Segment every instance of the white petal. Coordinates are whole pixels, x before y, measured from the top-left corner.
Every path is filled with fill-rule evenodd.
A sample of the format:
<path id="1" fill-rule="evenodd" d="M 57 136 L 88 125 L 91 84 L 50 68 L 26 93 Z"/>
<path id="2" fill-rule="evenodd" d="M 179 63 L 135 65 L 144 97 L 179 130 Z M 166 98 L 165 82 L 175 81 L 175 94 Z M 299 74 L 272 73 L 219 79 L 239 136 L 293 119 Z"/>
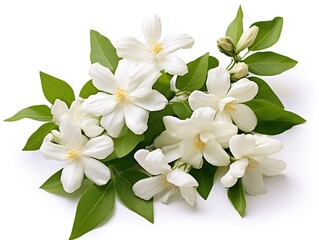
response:
<path id="1" fill-rule="evenodd" d="M 256 83 L 245 78 L 234 83 L 229 91 L 227 95 L 228 96 L 236 98 L 239 102 L 246 102 L 251 100 L 255 97 L 258 92 L 258 86 Z"/>
<path id="2" fill-rule="evenodd" d="M 81 108 L 80 108 L 84 101 L 84 99 L 80 98 L 79 98 L 75 100 L 71 103 L 70 110 L 70 114 L 73 116 L 81 115 L 82 113 Z"/>
<path id="3" fill-rule="evenodd" d="M 230 115 L 227 111 L 217 111 L 215 118 L 215 121 L 222 121 L 226 122 L 231 123 L 233 122 Z"/>
<path id="4" fill-rule="evenodd" d="M 262 174 L 259 168 L 258 167 L 254 168 L 247 167 L 245 174 L 242 178 L 242 182 L 245 190 L 248 194 L 253 195 L 265 194 L 266 192 L 266 188 L 263 179 Z"/>
<path id="5" fill-rule="evenodd" d="M 117 86 L 116 80 L 114 76 L 111 71 L 107 68 L 98 63 L 94 63 L 93 65 L 92 63 L 90 70 L 89 69 L 89 74 L 92 79 L 93 85 L 98 89 L 107 93 L 113 94 L 116 90 Z"/>
<path id="6" fill-rule="evenodd" d="M 89 96 L 83 103 L 81 107 L 83 110 L 87 112 L 97 116 L 106 115 L 113 111 L 114 109 L 118 104 L 114 99 L 114 95 L 110 95 L 102 92 L 97 93 L 97 94 Z"/>
<path id="7" fill-rule="evenodd" d="M 120 134 L 122 130 L 125 123 L 124 116 L 124 111 L 122 107 L 121 106 L 117 106 L 111 113 L 102 117 L 100 122 L 102 127 L 104 127 L 110 136 L 117 138 Z"/>
<path id="8" fill-rule="evenodd" d="M 238 127 L 241 130 L 246 132 L 250 132 L 254 130 L 257 124 L 257 119 L 255 114 L 252 109 L 247 106 L 243 104 L 238 104 L 235 110 L 229 112 L 234 122 Z"/>
<path id="9" fill-rule="evenodd" d="M 65 146 L 56 144 L 51 142 L 53 136 L 51 135 L 53 134 L 48 134 L 44 139 L 42 144 L 40 148 L 40 151 L 46 159 L 51 160 L 60 160 L 65 161 L 66 159 L 66 155 L 69 149 Z"/>
<path id="10" fill-rule="evenodd" d="M 235 185 L 238 179 L 239 178 L 235 177 L 228 172 L 220 179 L 220 181 L 224 187 L 229 188 Z"/>
<path id="11" fill-rule="evenodd" d="M 177 75 L 181 76 L 185 75 L 188 71 L 188 69 L 186 63 L 178 57 L 177 56 L 169 55 L 165 55 L 158 59 L 157 62 L 160 68 L 160 70 L 164 70 L 165 72 L 173 75 Z"/>
<path id="12" fill-rule="evenodd" d="M 160 201 L 165 204 L 167 204 L 167 203 L 169 199 L 172 195 L 176 194 L 176 193 L 178 189 L 176 186 L 173 185 L 172 184 L 163 196 L 161 196 Z"/>
<path id="13" fill-rule="evenodd" d="M 203 150 L 203 154 L 206 160 L 206 161 L 215 166 L 227 166 L 230 162 L 230 160 L 229 156 L 225 151 L 220 144 L 214 142 L 212 143 L 208 142 Z"/>
<path id="14" fill-rule="evenodd" d="M 206 107 L 210 107 L 214 109 L 214 110 L 218 110 L 218 100 L 215 95 L 211 94 L 207 94 L 201 91 L 198 91 L 196 90 L 192 92 L 189 97 L 189 104 L 191 108 L 193 111 L 199 108 Z"/>
<path id="15" fill-rule="evenodd" d="M 144 37 L 147 43 L 151 46 L 155 43 L 157 43 L 158 42 L 161 35 L 161 30 L 162 26 L 161 23 L 161 19 L 156 15 L 152 15 L 154 16 L 150 16 L 144 19 L 142 26 Z"/>
<path id="16" fill-rule="evenodd" d="M 229 142 L 230 149 L 235 158 L 239 159 L 247 156 L 252 152 L 255 147 L 255 139 L 253 135 L 249 134 L 245 135 L 246 134 L 241 134 L 235 136 L 230 139 L 230 144 Z"/>
<path id="17" fill-rule="evenodd" d="M 147 130 L 148 126 L 147 125 L 149 114 L 146 110 L 139 107 L 135 106 L 132 104 L 125 104 L 124 107 L 124 113 L 126 125 L 131 131 L 138 135 L 143 133 Z"/>
<path id="18" fill-rule="evenodd" d="M 182 120 L 172 116 L 164 116 L 163 119 L 164 124 L 166 129 L 175 139 L 179 140 L 183 140 L 189 138 L 190 136 L 194 136 L 195 133 L 196 135 L 196 129 L 193 128 L 193 125 L 191 120 L 190 119 Z"/>
<path id="19" fill-rule="evenodd" d="M 185 172 L 178 169 L 176 169 L 167 174 L 167 181 L 179 187 L 197 187 L 198 185 L 198 184 L 195 178 L 191 175 Z"/>
<path id="20" fill-rule="evenodd" d="M 170 163 L 176 160 L 182 156 L 182 150 L 178 143 L 174 145 L 167 146 L 162 148 L 162 151 L 166 157 L 167 162 Z"/>
<path id="21" fill-rule="evenodd" d="M 186 201 L 189 205 L 194 206 L 196 205 L 196 189 L 193 187 L 180 187 L 181 194 L 182 196 Z"/>
<path id="22" fill-rule="evenodd" d="M 230 104 L 236 106 L 237 106 L 237 100 L 233 97 L 225 97 L 221 99 L 220 99 L 218 103 L 218 110 L 222 112 L 223 111 L 228 111 L 224 108 Z"/>
<path id="23" fill-rule="evenodd" d="M 266 176 L 272 176 L 280 174 L 280 173 L 286 169 L 286 163 L 280 160 L 278 160 L 267 158 L 262 159 L 264 160 L 259 161 L 259 165 L 262 173 Z"/>
<path id="24" fill-rule="evenodd" d="M 283 147 L 283 145 L 281 141 L 277 139 L 267 137 L 263 136 L 263 137 L 255 135 L 254 136 L 256 142 L 256 146 L 254 150 L 248 155 L 251 157 L 262 156 L 266 156 L 274 154 L 280 151 Z"/>
<path id="25" fill-rule="evenodd" d="M 81 185 L 84 176 L 84 172 L 83 167 L 80 162 L 76 161 L 72 161 L 74 162 L 71 162 L 63 169 L 61 177 L 61 181 L 64 189 L 66 192 L 71 193 L 78 189 Z"/>
<path id="26" fill-rule="evenodd" d="M 162 42 L 163 50 L 164 54 L 167 54 L 172 53 L 180 49 L 183 49 L 190 48 L 193 46 L 194 42 L 193 38 L 190 36 L 186 34 L 173 34 L 164 38 Z"/>
<path id="27" fill-rule="evenodd" d="M 162 94 L 155 90 L 152 90 L 149 94 L 142 98 L 136 99 L 134 102 L 135 105 L 145 109 L 149 111 L 158 111 L 162 109 L 166 106 L 168 102 L 167 100 Z"/>
<path id="28" fill-rule="evenodd" d="M 123 59 L 119 61 L 117 68 L 115 72 L 115 76 L 118 86 L 118 87 L 126 89 L 127 81 L 128 83 L 129 79 L 130 72 L 138 66 L 138 64 L 137 62 L 133 62 Z"/>
<path id="29" fill-rule="evenodd" d="M 182 153 L 181 160 L 192 165 L 194 168 L 199 169 L 202 167 L 203 161 L 203 155 L 201 150 L 196 148 L 194 145 L 194 138 L 191 138 L 184 141 L 180 144 Z"/>
<path id="30" fill-rule="evenodd" d="M 203 107 L 205 108 L 200 108 L 195 110 L 192 115 L 190 119 L 192 124 L 193 124 L 193 128 L 196 128 L 196 131 L 199 132 L 204 132 L 211 131 L 213 127 L 213 121 L 216 111 L 209 107 Z"/>
<path id="31" fill-rule="evenodd" d="M 139 164 L 141 166 L 148 172 L 153 175 L 165 174 L 169 171 L 171 171 L 171 167 L 170 166 L 167 162 L 164 155 L 160 149 L 157 149 L 151 152 L 150 152 L 146 150 L 142 149 L 137 151 L 134 155 L 134 157 Z"/>
<path id="32" fill-rule="evenodd" d="M 61 116 L 67 113 L 68 113 L 69 110 L 68 107 L 65 102 L 61 101 L 60 99 L 56 99 L 51 109 L 51 113 L 53 116 L 53 121 L 59 124 Z"/>
<path id="33" fill-rule="evenodd" d="M 230 165 L 229 173 L 233 176 L 237 178 L 241 178 L 245 173 L 247 167 L 249 163 L 248 159 L 244 158 L 244 159 L 237 160 Z"/>
<path id="34" fill-rule="evenodd" d="M 166 176 L 161 175 L 159 176 L 151 177 L 140 180 L 133 185 L 133 191 L 135 195 L 145 200 L 148 200 L 165 189 L 165 185 L 167 184 L 166 177 Z"/>
<path id="35" fill-rule="evenodd" d="M 103 159 L 113 152 L 114 148 L 113 140 L 109 137 L 105 135 L 103 135 L 93 138 L 91 138 L 86 144 L 83 149 L 82 154 L 85 156 L 91 157 L 99 159 Z"/>
<path id="36" fill-rule="evenodd" d="M 147 59 L 147 58 L 152 56 L 151 49 L 147 45 L 132 37 L 122 37 L 122 38 L 118 40 L 116 47 L 118 56 L 131 61 L 139 61 Z"/>
<path id="37" fill-rule="evenodd" d="M 104 130 L 103 128 L 99 126 L 99 121 L 97 118 L 91 117 L 87 117 L 89 118 L 84 119 L 80 122 L 80 126 L 83 131 L 84 131 L 85 135 L 92 138 L 93 137 L 95 137 L 101 134 Z"/>
<path id="38" fill-rule="evenodd" d="M 220 99 L 226 96 L 230 86 L 230 77 L 229 72 L 225 69 L 221 67 L 217 67 L 208 71 L 207 82 L 207 87 L 208 91 L 210 94 L 214 94 L 216 97 Z"/>
<path id="39" fill-rule="evenodd" d="M 84 172 L 87 178 L 88 178 L 97 185 L 99 186 L 104 185 L 108 182 L 111 176 L 111 173 L 108 167 L 106 166 L 101 162 L 92 158 L 86 157 L 82 157 L 81 160 L 84 170 Z"/>
<path id="40" fill-rule="evenodd" d="M 165 130 L 154 140 L 154 144 L 155 148 L 161 148 L 165 146 L 168 146 L 178 144 L 180 141 L 173 136 L 169 131 Z"/>
<path id="41" fill-rule="evenodd" d="M 228 148 L 229 144 L 229 140 L 232 139 L 230 138 L 237 134 L 238 129 L 237 128 L 234 124 L 227 122 L 222 121 L 218 121 L 213 123 L 213 128 L 211 132 L 215 136 L 215 140 L 223 146 L 223 147 Z"/>

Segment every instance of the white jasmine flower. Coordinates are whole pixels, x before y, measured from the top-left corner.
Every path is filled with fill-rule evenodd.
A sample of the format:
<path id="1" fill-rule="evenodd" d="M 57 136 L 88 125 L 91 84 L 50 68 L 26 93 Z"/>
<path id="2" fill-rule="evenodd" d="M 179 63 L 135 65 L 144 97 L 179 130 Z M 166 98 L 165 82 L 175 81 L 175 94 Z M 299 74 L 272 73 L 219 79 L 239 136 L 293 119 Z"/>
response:
<path id="1" fill-rule="evenodd" d="M 152 64 L 159 70 L 165 70 L 165 72 L 175 75 L 185 75 L 188 71 L 186 64 L 178 57 L 173 55 L 174 52 L 180 49 L 191 48 L 194 42 L 192 37 L 186 34 L 176 34 L 170 35 L 160 40 L 161 34 L 161 29 L 162 27 L 160 18 L 155 15 L 144 20 L 143 25 L 143 32 L 146 44 L 141 42 L 135 38 L 131 37 L 122 37 L 117 43 L 117 54 L 121 57 L 130 61 L 137 62 L 147 62 Z"/>
<path id="2" fill-rule="evenodd" d="M 158 194 L 163 194 L 161 201 L 166 204 L 170 196 L 178 192 L 178 189 L 182 196 L 186 201 L 186 202 L 192 206 L 196 205 L 196 189 L 195 189 L 198 185 L 197 181 L 189 174 L 179 169 L 172 170 L 170 165 L 169 165 L 165 156 L 160 149 L 155 150 L 151 152 L 142 149 L 137 151 L 134 156 L 137 162 L 148 172 L 154 176 L 140 180 L 133 185 L 133 190 L 135 195 L 143 199 L 148 200 L 154 196 Z"/>
<path id="3" fill-rule="evenodd" d="M 83 108 L 87 111 L 102 117 L 100 121 L 101 125 L 105 128 L 110 136 L 114 137 L 118 137 L 125 123 L 129 129 L 136 134 L 143 134 L 147 129 L 147 124 L 149 113 L 149 111 L 157 111 L 163 109 L 167 103 L 167 99 L 157 91 L 152 89 L 152 86 L 160 75 L 160 73 L 154 71 L 152 66 L 148 65 L 138 65 L 126 62 L 127 61 L 120 61 L 116 70 L 116 71 L 114 76 L 109 69 L 97 63 L 92 65 L 89 74 L 92 78 L 93 83 L 96 88 L 102 91 L 88 98 L 83 105 Z"/>
<path id="4" fill-rule="evenodd" d="M 215 112 L 212 108 L 206 107 L 204 108 L 200 108 L 194 111 L 190 119 L 183 120 L 170 116 L 165 116 L 163 119 L 166 129 L 154 142 L 155 147 L 161 148 L 169 162 L 171 162 L 179 158 L 184 162 L 191 164 L 195 168 L 201 168 L 203 161 L 203 157 L 211 164 L 217 166 L 227 166 L 230 162 L 229 156 L 223 148 L 228 148 L 228 143 L 231 137 L 237 134 L 237 127 L 230 123 L 222 121 L 214 121 Z"/>
<path id="5" fill-rule="evenodd" d="M 259 30 L 260 29 L 256 26 L 253 26 L 250 28 L 242 34 L 238 42 L 236 50 L 238 53 L 251 46 L 254 42 L 258 34 Z"/>
<path id="6" fill-rule="evenodd" d="M 59 125 L 60 132 L 55 130 L 46 136 L 40 149 L 40 150 L 44 157 L 50 160 L 58 160 L 67 162 L 67 164 L 62 171 L 61 180 L 64 190 L 69 193 L 73 192 L 81 186 L 84 175 L 93 182 L 98 185 L 104 185 L 109 181 L 111 174 L 109 168 L 97 159 L 103 159 L 113 152 L 113 142 L 111 138 L 105 135 L 98 136 L 89 140 L 81 134 L 81 130 L 67 115 L 60 118 L 60 127 Z"/>
<path id="7" fill-rule="evenodd" d="M 65 102 L 61 101 L 60 99 L 56 99 L 51 109 L 51 112 L 53 116 L 53 121 L 58 125 L 60 125 L 60 123 L 62 116 L 66 115 L 71 118 L 74 122 L 74 124 L 78 124 L 81 129 L 82 129 L 86 136 L 91 137 L 95 137 L 101 134 L 104 130 L 99 124 L 99 119 L 81 108 L 81 106 L 85 100 L 81 98 L 79 98 L 72 102 L 72 103 L 69 110 Z"/>
<path id="8" fill-rule="evenodd" d="M 229 170 L 221 179 L 221 183 L 226 187 L 232 187 L 237 182 L 238 178 L 242 178 L 242 182 L 245 190 L 248 194 L 254 195 L 266 193 L 266 190 L 263 179 L 263 175 L 268 176 L 273 176 L 278 174 L 286 168 L 285 162 L 279 160 L 275 160 L 267 157 L 278 152 L 282 149 L 282 144 L 279 140 L 270 138 L 263 136 L 264 137 L 248 134 L 247 135 L 241 134 L 242 135 L 237 135 L 231 138 L 230 143 L 230 150 L 236 159 L 230 166 Z"/>
<path id="9" fill-rule="evenodd" d="M 189 103 L 192 110 L 204 107 L 210 107 L 216 110 L 217 114 L 216 118 L 229 122 L 233 121 L 237 125 L 239 129 L 248 132 L 252 131 L 257 125 L 257 119 L 252 109 L 244 104 L 241 104 L 251 100 L 255 97 L 258 91 L 258 86 L 256 83 L 245 78 L 238 81 L 231 85 L 229 72 L 225 69 L 221 67 L 217 67 L 208 71 L 207 82 L 206 81 L 208 92 L 207 94 L 197 90 L 191 93 L 189 97 Z"/>

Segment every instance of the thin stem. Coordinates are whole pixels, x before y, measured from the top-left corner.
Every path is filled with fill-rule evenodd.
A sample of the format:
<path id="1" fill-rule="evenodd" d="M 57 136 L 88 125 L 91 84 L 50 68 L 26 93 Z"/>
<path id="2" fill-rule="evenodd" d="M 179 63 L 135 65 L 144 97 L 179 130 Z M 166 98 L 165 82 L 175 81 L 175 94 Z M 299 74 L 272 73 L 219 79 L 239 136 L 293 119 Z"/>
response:
<path id="1" fill-rule="evenodd" d="M 234 62 L 234 59 L 232 57 L 230 64 L 225 68 L 228 70 L 230 70 L 230 66 L 232 66 Z"/>

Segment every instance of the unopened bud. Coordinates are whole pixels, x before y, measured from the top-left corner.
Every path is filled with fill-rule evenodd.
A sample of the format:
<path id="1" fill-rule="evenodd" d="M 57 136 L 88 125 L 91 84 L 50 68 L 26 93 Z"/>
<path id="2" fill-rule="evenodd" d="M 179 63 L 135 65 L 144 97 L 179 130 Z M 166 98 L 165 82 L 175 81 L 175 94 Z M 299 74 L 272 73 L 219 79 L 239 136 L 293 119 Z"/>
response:
<path id="1" fill-rule="evenodd" d="M 222 37 L 224 38 L 220 38 L 217 42 L 217 46 L 220 52 L 221 52 L 228 56 L 232 57 L 236 55 L 235 51 L 235 47 L 233 42 L 231 38 L 229 37 Z"/>
<path id="2" fill-rule="evenodd" d="M 254 42 L 257 36 L 259 29 L 257 26 L 252 26 L 252 27 L 243 33 L 240 38 L 236 49 L 238 53 L 247 48 L 251 46 Z"/>
<path id="3" fill-rule="evenodd" d="M 229 71 L 232 80 L 238 80 L 248 75 L 248 65 L 242 62 L 235 64 L 233 68 Z"/>

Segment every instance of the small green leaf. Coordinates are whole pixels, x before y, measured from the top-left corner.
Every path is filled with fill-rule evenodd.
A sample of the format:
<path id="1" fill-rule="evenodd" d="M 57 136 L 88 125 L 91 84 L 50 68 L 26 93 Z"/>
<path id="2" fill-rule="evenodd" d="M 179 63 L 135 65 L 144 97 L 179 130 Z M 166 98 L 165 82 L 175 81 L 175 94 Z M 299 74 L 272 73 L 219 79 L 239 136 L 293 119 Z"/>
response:
<path id="1" fill-rule="evenodd" d="M 115 169 L 121 171 L 127 170 L 134 167 L 139 167 L 138 163 L 135 161 L 134 156 L 135 152 L 139 149 L 142 149 L 142 147 L 135 147 L 136 151 L 132 151 L 127 155 L 121 158 L 118 158 L 110 160 L 106 162 L 105 163 Z M 144 144 L 143 149 L 145 146 Z"/>
<path id="2" fill-rule="evenodd" d="M 31 106 L 23 109 L 21 110 L 11 117 L 3 121 L 13 122 L 11 121 L 16 121 L 20 120 L 24 118 L 29 118 L 34 120 L 47 122 L 48 121 L 52 121 L 52 116 L 51 111 L 49 107 L 45 105 L 34 105 L 36 106 Z"/>
<path id="3" fill-rule="evenodd" d="M 305 119 L 294 113 L 287 111 L 273 103 L 263 99 L 254 99 L 246 103 L 254 112 L 256 115 L 258 123 L 254 131 L 259 133 L 273 135 L 279 134 L 287 130 L 296 125 L 304 123 Z"/>
<path id="4" fill-rule="evenodd" d="M 237 14 L 235 18 L 230 24 L 227 29 L 226 34 L 226 36 L 231 37 L 235 45 L 236 46 L 243 32 L 243 12 L 241 6 L 240 6 L 237 12 Z"/>
<path id="5" fill-rule="evenodd" d="M 204 84 L 206 79 L 207 72 L 209 59 L 209 53 L 206 53 L 206 54 L 187 64 L 188 68 L 188 73 L 183 76 L 178 76 L 176 80 L 176 87 L 181 91 L 191 91 L 200 89 Z"/>
<path id="6" fill-rule="evenodd" d="M 217 167 L 210 164 L 206 162 L 205 161 L 201 169 L 196 169 L 192 168 L 190 172 L 190 173 L 197 181 L 199 185 L 197 189 L 197 192 L 206 200 L 208 197 L 210 193 L 214 183 L 214 178 L 217 168 Z"/>
<path id="7" fill-rule="evenodd" d="M 244 61 L 249 67 L 249 72 L 250 72 L 257 75 L 268 76 L 276 75 L 294 67 L 297 63 L 298 62 L 290 58 L 273 52 L 257 52 L 244 59 Z"/>
<path id="8" fill-rule="evenodd" d="M 117 193 L 120 199 L 129 209 L 143 217 L 152 223 L 154 222 L 153 202 L 152 200 L 146 201 L 137 197 L 134 193 L 132 189 L 133 185 L 138 181 L 144 178 L 149 177 L 146 174 L 139 171 L 131 170 L 132 171 L 127 171 L 120 174 L 116 176 L 115 185 Z"/>
<path id="9" fill-rule="evenodd" d="M 238 179 L 237 183 L 232 187 L 228 189 L 228 194 L 227 194 L 229 199 L 237 211 L 241 216 L 242 218 L 245 214 L 246 207 L 246 203 L 244 191 L 242 187 L 241 179 Z"/>
<path id="10" fill-rule="evenodd" d="M 161 93 L 169 100 L 170 100 L 174 97 L 175 93 L 170 89 L 170 82 L 173 76 L 167 73 L 163 72 L 162 73 L 162 74 L 157 80 L 153 86 L 153 90 L 154 89 Z"/>
<path id="11" fill-rule="evenodd" d="M 57 127 L 54 122 L 50 122 L 42 125 L 31 135 L 27 141 L 26 145 L 24 146 L 23 151 L 32 151 L 37 150 L 40 148 L 43 141 L 43 140 L 47 134 L 51 132 L 52 130 L 57 129 Z"/>
<path id="12" fill-rule="evenodd" d="M 69 84 L 62 80 L 42 72 L 40 72 L 40 75 L 42 87 L 43 92 L 47 100 L 52 104 L 54 104 L 55 100 L 58 99 L 65 102 L 69 107 L 71 104 L 75 99 L 74 91 L 73 90 Z"/>
<path id="13" fill-rule="evenodd" d="M 113 211 L 115 203 L 115 189 L 114 184 L 111 179 L 107 184 L 103 186 L 99 186 L 93 185 L 88 188 L 82 196 L 79 201 L 77 208 L 72 231 L 71 235 L 69 239 L 73 239 L 77 238 L 90 231 L 110 217 Z"/>
<path id="14" fill-rule="evenodd" d="M 283 23 L 283 18 L 281 17 L 277 17 L 270 21 L 255 22 L 257 23 L 252 24 L 252 26 L 256 26 L 259 27 L 258 35 L 257 36 L 252 46 L 248 47 L 250 51 L 255 51 L 265 49 L 275 44 L 279 39 L 281 34 Z"/>
<path id="15" fill-rule="evenodd" d="M 193 112 L 190 107 L 188 101 L 181 101 L 177 102 L 173 102 L 172 105 L 174 112 L 180 119 L 183 119 L 190 118 Z"/>
<path id="16" fill-rule="evenodd" d="M 256 94 L 255 99 L 264 99 L 269 101 L 273 103 L 282 108 L 284 108 L 284 106 L 278 97 L 267 83 L 263 80 L 257 77 L 249 77 L 249 80 L 254 81 L 258 86 L 259 87 L 257 95 Z"/>
<path id="17" fill-rule="evenodd" d="M 60 178 L 61 178 L 62 170 L 62 169 L 53 174 L 45 183 L 43 183 L 40 187 L 40 188 L 46 191 L 51 192 L 64 192 L 62 184 Z"/>
<path id="18" fill-rule="evenodd" d="M 79 95 L 82 98 L 87 98 L 91 95 L 93 95 L 97 93 L 98 93 L 98 89 L 94 86 L 92 80 L 89 80 L 82 88 Z"/>
<path id="19" fill-rule="evenodd" d="M 109 39 L 97 32 L 97 31 L 92 30 L 90 31 L 91 51 L 90 58 L 92 64 L 97 62 L 104 66 L 108 68 L 114 73 L 117 67 L 118 63 L 120 59 L 117 55 L 115 47 L 112 44 Z"/>
<path id="20" fill-rule="evenodd" d="M 209 55 L 208 66 L 208 70 L 215 68 L 219 66 L 219 63 L 218 59 L 214 58 L 216 57 L 210 56 Z"/>
<path id="21" fill-rule="evenodd" d="M 121 158 L 125 156 L 133 150 L 138 144 L 139 143 L 144 140 L 144 136 L 142 135 L 137 135 L 135 134 L 129 129 L 125 126 L 124 126 L 122 131 L 119 137 L 114 139 L 113 138 L 114 144 L 114 149 L 117 156 L 117 157 Z"/>
<path id="22" fill-rule="evenodd" d="M 151 145 L 156 137 L 160 135 L 165 129 L 165 127 L 163 121 L 163 117 L 169 115 L 173 115 L 174 113 L 171 105 L 167 105 L 164 109 L 160 111 L 152 112 L 149 115 L 148 124 L 148 128 L 144 134 L 145 138 L 145 142 L 147 145 Z"/>

